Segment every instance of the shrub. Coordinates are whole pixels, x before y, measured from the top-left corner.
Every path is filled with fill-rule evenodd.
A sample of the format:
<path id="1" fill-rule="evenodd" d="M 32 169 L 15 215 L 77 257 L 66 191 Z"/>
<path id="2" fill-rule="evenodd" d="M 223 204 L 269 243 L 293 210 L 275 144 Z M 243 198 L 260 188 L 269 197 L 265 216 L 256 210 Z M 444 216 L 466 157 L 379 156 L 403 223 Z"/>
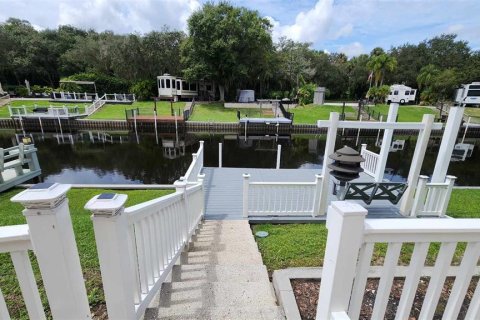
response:
<path id="1" fill-rule="evenodd" d="M 24 86 L 18 86 L 16 87 L 15 88 L 15 94 L 18 96 L 23 97 L 27 97 L 28 95 L 28 89 Z"/>
<path id="2" fill-rule="evenodd" d="M 68 77 L 62 80 L 87 81 L 94 81 L 97 89 L 97 93 L 101 94 L 106 93 L 128 93 L 128 91 L 130 84 L 128 81 L 115 77 L 102 74 L 90 73 L 78 73 L 80 74 L 75 74 Z M 87 90 L 85 86 L 80 87 L 80 86 L 74 84 L 70 84 L 64 83 L 60 85 L 63 90 L 79 92 L 93 92 L 93 89 L 90 85 Z M 75 89 L 77 90 L 70 90 Z"/>
<path id="3" fill-rule="evenodd" d="M 379 87 L 371 87 L 368 91 L 366 97 L 369 99 L 373 99 L 374 103 L 376 104 L 380 102 L 384 102 L 390 91 L 390 87 L 387 85 L 383 85 Z"/>
<path id="4" fill-rule="evenodd" d="M 300 105 L 304 105 L 313 103 L 314 95 L 315 90 L 317 86 L 313 83 L 308 83 L 299 88 L 298 93 L 298 97 L 299 103 Z"/>
<path id="5" fill-rule="evenodd" d="M 137 100 L 149 100 L 152 96 L 156 96 L 157 95 L 156 90 L 157 89 L 155 80 L 142 80 L 135 83 L 135 84 L 131 86 L 130 91 L 135 94 Z"/>

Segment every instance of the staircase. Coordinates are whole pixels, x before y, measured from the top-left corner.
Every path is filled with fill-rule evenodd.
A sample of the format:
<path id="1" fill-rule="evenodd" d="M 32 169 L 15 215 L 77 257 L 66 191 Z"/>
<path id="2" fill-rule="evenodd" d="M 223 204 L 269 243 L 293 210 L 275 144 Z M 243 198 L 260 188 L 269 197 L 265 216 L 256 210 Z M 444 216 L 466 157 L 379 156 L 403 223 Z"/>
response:
<path id="1" fill-rule="evenodd" d="M 278 319 L 285 319 L 282 309 L 277 306 L 266 268 L 263 263 L 247 221 L 231 220 L 210 220 L 204 222 L 194 239 L 189 251 L 182 254 L 180 265 L 175 265 L 172 272 L 172 281 L 163 284 L 160 292 L 145 313 L 145 319 Z"/>

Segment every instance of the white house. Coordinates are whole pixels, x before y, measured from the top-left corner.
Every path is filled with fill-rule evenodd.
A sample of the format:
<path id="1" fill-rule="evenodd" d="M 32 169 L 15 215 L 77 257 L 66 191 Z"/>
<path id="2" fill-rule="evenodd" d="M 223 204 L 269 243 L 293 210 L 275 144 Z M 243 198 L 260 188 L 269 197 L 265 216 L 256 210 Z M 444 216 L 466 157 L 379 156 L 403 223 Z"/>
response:
<path id="1" fill-rule="evenodd" d="M 173 99 L 177 101 L 181 99 L 190 99 L 194 98 L 199 97 L 203 99 L 213 99 L 215 95 L 215 89 L 212 83 L 207 81 L 199 81 L 189 82 L 179 77 L 168 74 L 166 74 L 157 77 L 158 96 L 162 99 Z"/>
<path id="2" fill-rule="evenodd" d="M 416 94 L 417 90 L 407 86 L 398 84 L 393 84 L 395 85 L 390 86 L 390 92 L 386 99 L 386 100 L 388 104 L 393 103 L 397 103 L 404 104 L 413 103 L 415 102 Z"/>

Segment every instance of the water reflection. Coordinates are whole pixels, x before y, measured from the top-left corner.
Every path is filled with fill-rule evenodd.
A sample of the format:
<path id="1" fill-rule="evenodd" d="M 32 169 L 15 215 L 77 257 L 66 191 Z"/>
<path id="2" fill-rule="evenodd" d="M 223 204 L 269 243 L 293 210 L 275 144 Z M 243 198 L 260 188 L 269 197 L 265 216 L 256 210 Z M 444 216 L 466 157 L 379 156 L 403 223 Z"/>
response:
<path id="1" fill-rule="evenodd" d="M 88 131 L 75 134 L 71 134 L 43 136 L 35 134 L 29 136 L 38 148 L 38 155 L 42 171 L 42 179 L 49 182 L 76 183 L 92 184 L 97 183 L 135 183 L 172 183 L 186 172 L 192 159 L 191 154 L 197 150 L 199 140 L 205 140 L 205 166 L 218 166 L 218 143 L 223 142 L 223 167 L 241 167 L 274 168 L 276 163 L 277 145 L 282 144 L 281 168 L 322 168 L 326 135 L 301 135 L 285 137 L 273 137 L 259 136 L 246 138 L 235 135 L 187 135 L 183 136 L 169 135 L 159 136 L 158 145 L 155 136 L 139 136 L 139 144 L 136 137 L 124 132 L 108 133 Z M 402 141 L 402 150 L 389 153 L 385 178 L 394 181 L 405 181 L 408 174 L 416 143 L 416 136 L 395 136 L 393 140 Z M 480 185 L 479 154 L 476 145 L 478 140 L 468 139 L 464 142 L 474 145 L 474 151 L 464 161 L 450 162 L 449 173 L 458 177 L 456 185 Z M 336 149 L 346 145 L 359 150 L 362 143 L 366 143 L 371 151 L 379 153 L 378 140 L 374 137 L 348 137 L 338 136 Z M 427 150 L 421 173 L 430 176 L 433 172 L 440 142 L 440 138 L 432 138 Z M 0 133 L 0 145 L 5 148 L 16 144 L 23 139 L 19 135 L 4 133 Z"/>

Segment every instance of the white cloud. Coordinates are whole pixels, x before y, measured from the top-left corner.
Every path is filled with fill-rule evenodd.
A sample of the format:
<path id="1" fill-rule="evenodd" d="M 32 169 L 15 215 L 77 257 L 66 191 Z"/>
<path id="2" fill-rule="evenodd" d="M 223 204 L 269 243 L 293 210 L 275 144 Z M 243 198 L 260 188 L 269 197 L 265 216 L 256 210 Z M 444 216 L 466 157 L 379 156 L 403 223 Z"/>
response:
<path id="1" fill-rule="evenodd" d="M 98 31 L 111 30 L 118 33 L 147 32 L 160 29 L 165 25 L 172 29 L 186 30 L 188 17 L 201 6 L 200 0 L 84 0 L 80 1 L 74 0 L 46 0 L 40 1 L 30 0 L 14 1 L 0 0 L 0 7 L 9 9 L 0 11 L 0 21 L 4 21 L 9 17 L 15 17 L 29 20 L 37 29 L 48 28 L 55 28 L 59 25 L 67 24 L 87 29 L 93 28 Z"/>
<path id="2" fill-rule="evenodd" d="M 333 0 L 318 0 L 318 1 L 313 8 L 305 12 L 303 11 L 297 14 L 294 24 L 284 25 L 277 24 L 274 33 L 291 39 L 296 41 L 309 42 L 315 42 L 321 39 L 325 39 L 328 33 L 332 17 L 333 5 Z"/>
<path id="3" fill-rule="evenodd" d="M 342 46 L 339 47 L 338 52 L 340 52 L 346 54 L 349 58 L 355 56 L 357 56 L 363 53 L 365 53 L 365 50 L 362 44 L 358 42 L 355 42 Z"/>

